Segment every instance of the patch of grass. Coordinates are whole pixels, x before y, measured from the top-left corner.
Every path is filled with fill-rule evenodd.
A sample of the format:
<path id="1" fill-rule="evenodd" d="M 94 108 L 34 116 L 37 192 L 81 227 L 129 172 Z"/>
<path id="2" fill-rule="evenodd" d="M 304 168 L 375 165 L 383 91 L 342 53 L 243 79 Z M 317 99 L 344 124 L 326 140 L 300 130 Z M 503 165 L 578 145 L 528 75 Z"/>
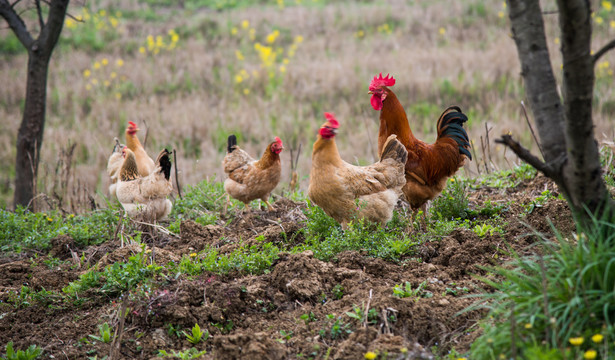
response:
<path id="1" fill-rule="evenodd" d="M 520 356 L 524 358 L 548 354 L 550 358 L 570 358 L 571 353 L 581 354 L 585 351 L 596 350 L 600 359 L 607 351 L 610 355 L 614 350 L 615 328 L 615 224 L 595 219 L 590 225 L 580 228 L 575 240 L 565 238 L 554 229 L 558 240 L 554 243 L 543 239 L 544 255 L 521 256 L 513 253 L 514 259 L 508 266 L 493 268 L 491 272 L 504 280 L 500 282 L 484 279 L 482 280 L 496 290 L 482 295 L 482 303 L 490 312 L 482 323 L 484 333 L 472 344 L 471 357 L 480 359 L 501 356 L 510 358 L 513 340 Z M 582 341 L 596 335 L 600 341 Z M 569 348 L 573 345 L 572 350 L 559 350 Z M 512 320 L 516 325 L 513 330 Z"/>
<path id="2" fill-rule="evenodd" d="M 100 209 L 84 215 L 73 215 L 63 216 L 58 210 L 44 213 L 34 213 L 19 207 L 15 212 L 0 210 L 0 246 L 3 251 L 14 251 L 19 252 L 25 249 L 47 250 L 50 246 L 50 240 L 60 235 L 70 235 L 77 244 L 85 246 L 102 243 L 110 238 L 119 220 L 119 211 L 112 209 Z"/>
<path id="3" fill-rule="evenodd" d="M 472 214 L 468 206 L 469 202 L 466 190 L 466 182 L 456 177 L 451 177 L 448 181 L 446 187 L 440 196 L 433 200 L 431 209 L 432 217 L 439 219 L 448 219 L 446 220 L 459 219 L 463 220 L 467 218 Z"/>

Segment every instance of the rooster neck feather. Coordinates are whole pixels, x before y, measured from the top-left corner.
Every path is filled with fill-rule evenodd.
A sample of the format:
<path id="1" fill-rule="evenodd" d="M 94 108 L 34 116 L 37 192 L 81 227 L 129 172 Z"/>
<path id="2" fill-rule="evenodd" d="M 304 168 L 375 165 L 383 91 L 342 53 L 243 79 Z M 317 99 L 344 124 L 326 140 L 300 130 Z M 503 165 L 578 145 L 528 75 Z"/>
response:
<path id="1" fill-rule="evenodd" d="M 126 143 L 127 147 L 133 151 L 134 151 L 138 148 L 142 148 L 142 145 L 139 140 L 136 134 L 128 134 L 130 133 L 126 132 Z"/>
<path id="2" fill-rule="evenodd" d="M 268 145 L 262 156 L 260 160 L 255 163 L 255 166 L 260 169 L 266 169 L 270 167 L 277 162 L 278 163 L 280 162 L 280 158 L 278 154 L 273 153 L 271 149 L 273 143 Z"/>
<path id="3" fill-rule="evenodd" d="M 381 151 L 385 141 L 391 134 L 396 134 L 401 142 L 406 146 L 417 141 L 410 128 L 406 112 L 393 91 L 387 88 L 385 90 L 387 94 L 386 98 L 383 102 L 383 106 L 381 111 L 380 118 L 379 139 L 383 139 L 382 144 L 379 144 L 379 152 Z"/>

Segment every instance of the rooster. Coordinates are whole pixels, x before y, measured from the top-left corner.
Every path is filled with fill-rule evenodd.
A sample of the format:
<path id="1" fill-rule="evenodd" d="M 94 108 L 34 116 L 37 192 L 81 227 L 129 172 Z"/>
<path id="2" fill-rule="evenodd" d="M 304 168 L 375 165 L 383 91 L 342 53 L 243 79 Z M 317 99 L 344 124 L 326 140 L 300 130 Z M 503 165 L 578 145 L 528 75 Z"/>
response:
<path id="1" fill-rule="evenodd" d="M 390 221 L 402 187 L 405 183 L 404 168 L 408 154 L 402 143 L 398 141 L 395 135 L 389 136 L 384 143 L 379 162 L 368 166 L 354 166 L 341 159 L 336 145 L 335 138 L 339 124 L 333 114 L 325 113 L 326 123 L 320 128 L 318 137 L 313 147 L 312 162 L 308 195 L 311 200 L 323 209 L 325 213 L 333 218 L 341 224 L 343 229 L 347 228 L 347 223 L 357 216 L 383 225 Z"/>
<path id="2" fill-rule="evenodd" d="M 147 220 L 159 220 L 163 219 L 171 212 L 172 206 L 171 202 L 167 197 L 172 191 L 172 186 L 170 178 L 171 167 L 170 154 L 169 150 L 163 149 L 157 157 L 155 170 L 147 176 L 143 177 L 139 175 L 137 163 L 135 154 L 128 147 L 124 147 L 122 151 L 124 160 L 120 169 L 119 176 L 119 180 L 116 186 L 116 191 L 117 197 L 129 217 L 137 217 Z"/>
<path id="3" fill-rule="evenodd" d="M 414 210 L 421 208 L 425 214 L 427 200 L 431 200 L 441 193 L 446 184 L 447 178 L 453 175 L 465 162 L 465 158 L 472 159 L 469 149 L 469 139 L 463 125 L 468 119 L 458 106 L 452 106 L 446 109 L 440 117 L 437 123 L 437 141 L 433 144 L 428 144 L 416 138 L 411 131 L 405 111 L 393 91 L 389 88 L 395 84 L 395 79 L 388 75 L 384 78 L 381 74 L 373 79 L 369 87 L 369 94 L 371 94 L 371 104 L 374 109 L 380 112 L 380 125 L 378 139 L 378 150 L 383 149 L 386 139 L 392 134 L 396 134 L 408 151 L 408 156 L 405 168 L 406 183 L 402 190 L 406 199 Z"/>
<path id="4" fill-rule="evenodd" d="M 225 180 L 224 187 L 228 195 L 244 203 L 249 212 L 248 204 L 255 199 L 261 199 L 267 206 L 270 211 L 274 209 L 268 201 L 270 194 L 280 181 L 281 173 L 281 163 L 279 154 L 283 149 L 283 144 L 279 137 L 276 137 L 274 142 L 270 143 L 259 161 L 255 160 L 246 152 L 237 146 L 237 140 L 235 134 L 228 137 L 227 153 L 222 162 L 224 172 L 228 175 L 228 179 Z"/>
<path id="5" fill-rule="evenodd" d="M 123 157 L 122 150 L 126 145 L 120 144 L 119 139 L 115 138 L 115 145 L 113 151 L 108 160 L 107 168 L 107 172 L 110 178 L 109 192 L 110 196 L 116 198 L 116 185 L 119 178 L 119 171 L 121 167 L 124 160 Z"/>
<path id="6" fill-rule="evenodd" d="M 136 159 L 137 167 L 139 175 L 144 177 L 149 175 L 155 168 L 155 164 L 153 160 L 146 152 L 144 148 L 135 134 L 140 130 L 134 122 L 129 121 L 129 125 L 126 130 L 125 134 L 126 140 L 126 144 L 130 150 L 134 153 Z"/>

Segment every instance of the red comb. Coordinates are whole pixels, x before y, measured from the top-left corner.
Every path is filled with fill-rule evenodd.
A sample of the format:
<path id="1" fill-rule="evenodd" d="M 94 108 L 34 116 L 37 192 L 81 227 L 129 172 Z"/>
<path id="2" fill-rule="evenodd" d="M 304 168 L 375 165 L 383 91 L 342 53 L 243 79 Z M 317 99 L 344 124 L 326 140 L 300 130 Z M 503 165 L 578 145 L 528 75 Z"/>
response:
<path id="1" fill-rule="evenodd" d="M 386 77 L 382 77 L 382 73 L 380 73 L 379 76 L 375 76 L 370 84 L 369 89 L 371 91 L 373 91 L 380 87 L 385 86 L 391 86 L 395 85 L 396 80 L 391 76 L 388 73 Z"/>
<path id="2" fill-rule="evenodd" d="M 282 140 L 278 137 L 276 135 L 275 140 L 280 146 L 283 146 L 283 144 Z"/>
<path id="3" fill-rule="evenodd" d="M 128 122 L 130 127 L 132 127 L 136 128 L 137 126 L 134 122 L 130 121 Z"/>
<path id="4" fill-rule="evenodd" d="M 327 120 L 331 126 L 332 128 L 336 129 L 339 127 L 339 123 L 336 119 L 334 115 L 334 114 L 326 112 L 325 111 L 324 115 Z"/>

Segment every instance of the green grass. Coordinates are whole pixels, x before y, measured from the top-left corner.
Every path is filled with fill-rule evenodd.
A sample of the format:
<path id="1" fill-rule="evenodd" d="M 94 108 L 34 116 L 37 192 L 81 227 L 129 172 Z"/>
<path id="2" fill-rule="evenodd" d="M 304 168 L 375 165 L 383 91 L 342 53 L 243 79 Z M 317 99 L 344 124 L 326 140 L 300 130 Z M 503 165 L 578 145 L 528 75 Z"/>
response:
<path id="1" fill-rule="evenodd" d="M 594 218 L 592 225 L 579 229 L 579 235 L 572 239 L 565 238 L 558 233 L 556 243 L 543 239 L 544 255 L 522 256 L 513 253 L 514 259 L 509 265 L 490 269 L 502 281 L 484 279 L 485 283 L 495 290 L 481 295 L 490 314 L 482 322 L 483 334 L 472 344 L 471 359 L 496 359 L 502 355 L 511 359 L 513 342 L 517 350 L 517 354 L 529 359 L 545 358 L 547 353 L 550 359 L 563 359 L 592 349 L 598 351 L 599 357 L 615 351 L 613 344 L 615 329 L 615 225 Z M 582 346 L 570 348 L 570 339 L 580 337 L 585 338 Z M 605 338 L 599 343 L 589 340 L 595 334 L 602 334 Z"/>

